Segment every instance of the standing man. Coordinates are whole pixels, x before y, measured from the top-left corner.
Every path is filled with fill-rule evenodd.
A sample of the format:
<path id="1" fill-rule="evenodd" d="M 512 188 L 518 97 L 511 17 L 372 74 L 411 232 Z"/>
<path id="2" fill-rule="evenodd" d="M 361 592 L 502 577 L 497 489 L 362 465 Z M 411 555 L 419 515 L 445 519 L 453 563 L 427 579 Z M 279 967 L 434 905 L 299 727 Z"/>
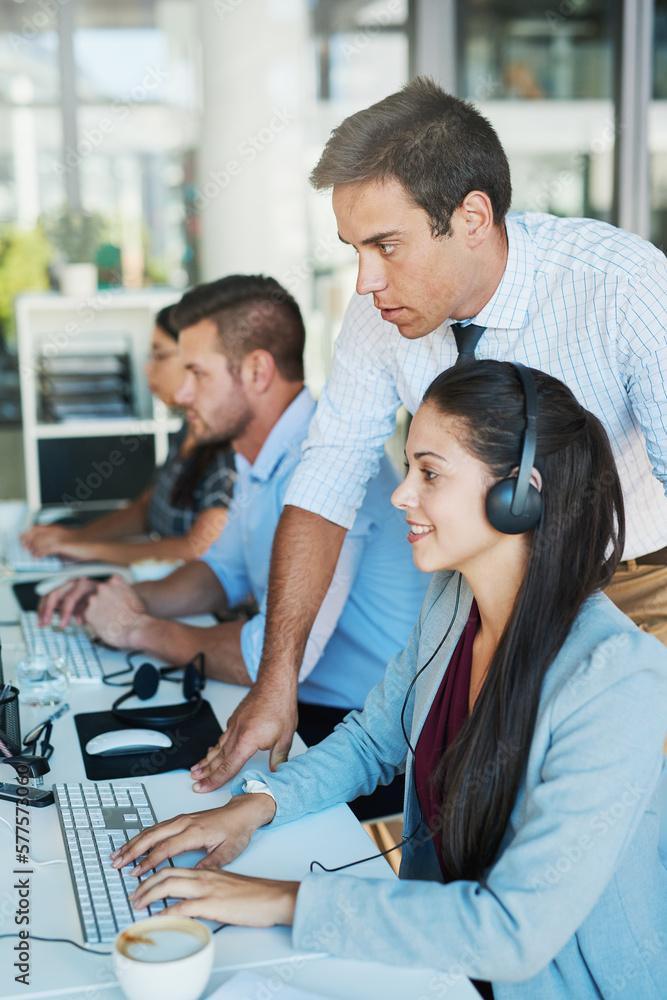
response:
<path id="1" fill-rule="evenodd" d="M 184 663 L 204 652 L 208 677 L 245 686 L 253 683 L 264 646 L 265 605 L 272 543 L 289 480 L 298 462 L 316 404 L 303 382 L 304 325 L 297 303 L 272 277 L 235 274 L 190 290 L 172 310 L 186 377 L 175 398 L 186 411 L 191 431 L 197 442 L 228 439 L 236 455 L 237 477 L 227 525 L 202 558 L 186 563 L 163 580 L 129 585 L 117 576 L 102 584 L 87 579 L 72 581 L 43 598 L 40 619 L 47 624 L 59 608 L 65 625 L 72 613 L 89 624 L 111 646 L 139 649 L 171 663 Z M 307 639 L 298 676 L 298 731 L 308 746 L 321 741 L 350 710 L 362 708 L 367 692 L 384 674 L 387 661 L 406 644 L 430 580 L 414 566 L 403 520 L 389 500 L 400 479 L 384 455 L 335 562 L 335 573 Z M 247 622 L 228 622 L 202 628 L 169 619 L 208 612 L 224 612 L 249 596 L 255 597 L 260 612 Z M 395 781 L 353 806 L 360 819 L 402 810 L 402 782 Z M 309 559 L 315 563 L 329 555 L 313 549 Z M 297 700 L 293 707 L 296 727 Z"/>
<path id="2" fill-rule="evenodd" d="M 379 460 L 401 402 L 414 413 L 427 386 L 439 372 L 465 357 L 517 361 L 550 373 L 568 384 L 583 405 L 600 417 L 610 437 L 624 490 L 627 531 L 625 558 L 609 594 L 638 623 L 667 642 L 667 404 L 663 372 L 667 371 L 667 262 L 661 252 L 640 238 L 600 222 L 530 213 L 507 215 L 511 198 L 509 164 L 494 129 L 472 106 L 447 94 L 428 79 L 416 78 L 403 90 L 348 118 L 333 132 L 310 180 L 317 189 L 331 189 L 340 240 L 353 246 L 359 258 L 357 288 L 337 340 L 331 376 L 321 396 L 302 460 L 291 482 L 273 548 L 264 654 L 255 688 L 233 716 L 215 751 L 197 772 L 207 788 L 215 788 L 237 772 L 257 747 L 272 748 L 272 765 L 284 760 L 290 744 L 297 671 L 308 631 L 331 578 L 337 554 Z"/>

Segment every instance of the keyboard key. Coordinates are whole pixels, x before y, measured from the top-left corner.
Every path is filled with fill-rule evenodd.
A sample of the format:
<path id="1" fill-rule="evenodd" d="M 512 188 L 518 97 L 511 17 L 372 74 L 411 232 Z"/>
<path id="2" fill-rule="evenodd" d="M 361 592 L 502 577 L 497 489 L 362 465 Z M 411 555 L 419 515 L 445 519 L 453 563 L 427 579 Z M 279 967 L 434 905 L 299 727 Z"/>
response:
<path id="1" fill-rule="evenodd" d="M 21 611 L 19 616 L 21 627 L 26 645 L 30 652 L 44 652 L 53 657 L 65 657 L 71 681 L 100 681 L 103 675 L 101 664 L 96 650 L 81 626 L 76 625 L 61 629 L 58 625 L 58 615 L 54 616 L 52 624 L 48 626 L 39 626 L 36 611 Z"/>

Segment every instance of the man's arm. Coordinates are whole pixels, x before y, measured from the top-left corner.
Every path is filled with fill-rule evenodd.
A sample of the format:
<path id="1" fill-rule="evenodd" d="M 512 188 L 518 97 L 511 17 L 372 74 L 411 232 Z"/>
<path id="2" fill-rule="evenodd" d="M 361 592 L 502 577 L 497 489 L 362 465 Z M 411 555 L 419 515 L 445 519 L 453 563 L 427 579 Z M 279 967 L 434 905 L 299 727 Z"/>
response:
<path id="1" fill-rule="evenodd" d="M 332 580 L 346 532 L 343 528 L 315 514 L 296 507 L 285 506 L 274 539 L 269 580 L 269 599 L 264 647 L 257 680 L 249 693 L 230 718 L 226 729 L 213 752 L 192 770 L 196 791 L 207 792 L 219 787 L 237 773 L 257 749 L 271 750 L 270 765 L 273 770 L 287 758 L 297 723 L 297 692 L 299 671 L 309 633 Z"/>
<path id="2" fill-rule="evenodd" d="M 230 719 L 216 750 L 216 757 L 199 770 L 192 769 L 201 791 L 210 791 L 230 779 L 257 749 L 271 749 L 271 768 L 286 759 L 297 723 L 297 681 L 306 641 L 333 574 L 347 528 L 354 524 L 357 509 L 361 506 L 368 481 L 377 473 L 386 442 L 395 428 L 395 414 L 401 402 L 396 383 L 396 345 L 402 341 L 394 327 L 382 321 L 369 296 L 353 296 L 335 346 L 331 376 L 321 394 L 304 449 L 304 455 L 291 480 L 274 540 L 269 581 L 265 645 L 256 683 Z"/>
<path id="3" fill-rule="evenodd" d="M 139 595 L 139 587 L 130 587 L 120 578 L 115 577 L 99 585 L 95 594 L 90 596 L 85 612 L 85 620 L 106 643 L 117 647 L 138 649 L 174 664 L 189 662 L 201 651 L 205 655 L 207 675 L 215 679 L 248 686 L 251 682 L 242 657 L 240 639 L 243 622 L 235 622 L 206 627 L 191 626 L 177 621 L 167 621 L 151 614 L 148 605 Z M 169 599 L 176 614 L 194 613 L 197 609 L 192 606 L 184 611 L 185 601 L 176 602 L 175 594 L 164 596 L 165 581 L 158 581 L 154 586 L 151 608 L 161 610 L 168 606 Z M 195 591 L 205 582 L 207 574 L 188 572 L 175 591 L 182 595 L 189 578 Z M 221 584 L 215 579 L 217 589 L 222 592 Z M 203 567 L 214 576 L 209 567 Z"/>
<path id="4" fill-rule="evenodd" d="M 208 564 L 200 560 L 195 560 L 180 567 L 168 576 L 160 580 L 137 583 L 132 588 L 143 604 L 148 614 L 160 618 L 170 618 L 209 613 L 224 613 L 228 608 L 227 596 L 216 575 Z"/>
<path id="5" fill-rule="evenodd" d="M 269 580 L 266 633 L 271 638 L 265 639 L 258 677 L 268 681 L 291 672 L 296 681 L 303 658 L 306 643 L 317 614 L 331 584 L 347 530 L 320 516 L 293 506 L 286 506 L 283 510 L 274 539 Z"/>

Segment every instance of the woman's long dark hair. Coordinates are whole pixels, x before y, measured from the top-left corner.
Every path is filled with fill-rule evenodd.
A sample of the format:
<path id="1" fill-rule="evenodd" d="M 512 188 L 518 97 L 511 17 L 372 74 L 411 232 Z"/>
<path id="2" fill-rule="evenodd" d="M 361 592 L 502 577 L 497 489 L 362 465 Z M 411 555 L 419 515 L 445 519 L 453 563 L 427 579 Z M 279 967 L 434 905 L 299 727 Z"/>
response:
<path id="1" fill-rule="evenodd" d="M 194 506 L 196 489 L 211 464 L 221 451 L 228 451 L 230 446 L 228 441 L 216 441 L 199 445 L 192 451 L 185 461 L 179 475 L 173 485 L 169 500 L 170 504 L 179 509 L 189 509 Z M 177 342 L 179 333 L 173 322 L 171 315 L 171 305 L 160 310 L 155 317 L 155 325 L 173 340 Z M 229 465 L 233 469 L 233 462 Z"/>
<path id="2" fill-rule="evenodd" d="M 579 404 L 570 390 L 556 378 L 532 369 L 539 401 L 535 466 L 542 475 L 543 513 L 529 540 L 530 552 L 525 577 L 489 668 L 488 675 L 470 716 L 441 758 L 434 777 L 443 794 L 439 823 L 444 863 L 455 878 L 479 880 L 496 859 L 513 808 L 529 754 L 543 681 L 546 673 L 563 644 L 585 599 L 609 583 L 622 553 L 625 531 L 621 486 L 606 432 L 598 419 Z M 525 399 L 517 369 L 509 362 L 477 361 L 452 367 L 438 376 L 427 390 L 423 401 L 441 413 L 461 418 L 466 429 L 468 451 L 488 466 L 494 479 L 506 478 L 519 464 L 525 427 Z"/>

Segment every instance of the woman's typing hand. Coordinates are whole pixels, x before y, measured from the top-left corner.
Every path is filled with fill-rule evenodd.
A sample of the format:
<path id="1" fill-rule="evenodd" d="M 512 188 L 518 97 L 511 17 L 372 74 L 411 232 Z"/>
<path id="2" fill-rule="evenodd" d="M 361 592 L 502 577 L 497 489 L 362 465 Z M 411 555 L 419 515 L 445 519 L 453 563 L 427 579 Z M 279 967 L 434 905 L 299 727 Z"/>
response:
<path id="1" fill-rule="evenodd" d="M 244 851 L 256 829 L 270 822 L 275 814 L 276 804 L 271 796 L 260 793 L 235 796 L 224 807 L 181 815 L 145 830 L 111 855 L 114 868 L 121 868 L 148 854 L 129 874 L 138 876 L 157 867 L 162 861 L 187 851 L 206 849 L 207 855 L 194 866 L 199 869 L 218 868 L 228 864 Z"/>

